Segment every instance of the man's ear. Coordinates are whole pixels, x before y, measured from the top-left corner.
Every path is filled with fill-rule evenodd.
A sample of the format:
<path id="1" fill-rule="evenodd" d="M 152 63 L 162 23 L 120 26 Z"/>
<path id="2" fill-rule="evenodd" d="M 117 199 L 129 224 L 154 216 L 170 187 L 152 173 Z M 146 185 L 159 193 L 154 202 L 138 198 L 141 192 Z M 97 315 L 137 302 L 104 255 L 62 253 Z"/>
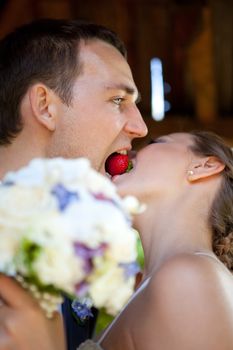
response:
<path id="1" fill-rule="evenodd" d="M 187 172 L 187 178 L 189 182 L 191 182 L 206 178 L 220 173 L 224 170 L 225 166 L 225 164 L 223 164 L 221 160 L 214 156 L 209 156 L 211 157 L 207 157 L 199 159 L 191 163 Z"/>
<path id="2" fill-rule="evenodd" d="M 33 85 L 29 88 L 28 93 L 29 100 L 34 116 L 40 124 L 41 124 L 49 130 L 54 131 L 56 127 L 56 121 L 57 117 L 56 115 L 55 100 L 55 94 L 45 85 L 41 83 L 38 83 Z"/>

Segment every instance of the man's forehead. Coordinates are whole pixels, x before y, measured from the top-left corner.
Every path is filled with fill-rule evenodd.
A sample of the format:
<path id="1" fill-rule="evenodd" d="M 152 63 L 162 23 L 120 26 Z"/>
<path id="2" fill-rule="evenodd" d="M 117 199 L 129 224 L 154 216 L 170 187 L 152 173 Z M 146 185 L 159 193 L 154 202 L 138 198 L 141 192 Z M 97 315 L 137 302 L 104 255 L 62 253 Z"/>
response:
<path id="1" fill-rule="evenodd" d="M 108 91 L 115 90 L 121 90 L 130 95 L 134 95 L 137 99 L 139 95 L 139 93 L 137 87 L 132 83 L 111 83 L 113 84 L 108 84 L 105 86 L 106 90 L 110 90 Z"/>
<path id="2" fill-rule="evenodd" d="M 134 96 L 135 100 L 138 99 L 139 94 L 136 86 L 133 79 L 131 70 L 126 60 L 118 50 L 113 46 L 100 40 L 94 40 L 92 41 L 82 42 L 79 48 L 79 64 L 81 64 L 81 74 L 88 77 L 91 75 L 93 79 L 102 85 L 102 86 L 106 91 L 117 90 L 125 91 L 124 92 L 129 95 Z"/>
<path id="3" fill-rule="evenodd" d="M 122 60 L 120 61 L 127 63 L 126 59 L 118 49 L 114 46 L 109 43 L 99 39 L 92 39 L 90 40 L 81 40 L 79 44 L 78 49 L 79 55 L 80 57 L 88 55 L 92 57 L 92 59 L 101 60 L 105 60 L 109 58 L 116 60 Z M 112 62 L 110 61 L 110 63 L 114 63 Z"/>
<path id="4" fill-rule="evenodd" d="M 79 63 L 81 63 L 84 71 L 102 72 L 103 75 L 107 71 L 120 75 L 121 74 L 128 76 L 128 78 L 132 79 L 132 73 L 127 61 L 123 55 L 112 45 L 101 40 L 94 40 L 85 42 L 79 44 L 79 53 L 78 55 Z"/>

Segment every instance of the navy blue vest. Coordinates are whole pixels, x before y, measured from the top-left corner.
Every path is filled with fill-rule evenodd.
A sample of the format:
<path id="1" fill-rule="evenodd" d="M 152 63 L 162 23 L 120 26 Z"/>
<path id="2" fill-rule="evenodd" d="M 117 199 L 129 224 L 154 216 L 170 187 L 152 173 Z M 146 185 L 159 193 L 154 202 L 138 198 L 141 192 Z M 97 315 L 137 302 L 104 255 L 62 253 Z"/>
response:
<path id="1" fill-rule="evenodd" d="M 92 311 L 94 315 L 95 316 L 91 318 L 84 323 L 84 325 L 80 325 L 73 315 L 72 309 L 71 306 L 71 302 L 72 301 L 67 298 L 65 298 L 64 302 L 62 305 L 62 311 L 65 327 L 67 343 L 67 349 L 70 350 L 76 350 L 80 344 L 86 340 L 91 338 L 93 334 L 95 326 L 97 316 L 98 312 L 97 310 L 93 308 Z"/>

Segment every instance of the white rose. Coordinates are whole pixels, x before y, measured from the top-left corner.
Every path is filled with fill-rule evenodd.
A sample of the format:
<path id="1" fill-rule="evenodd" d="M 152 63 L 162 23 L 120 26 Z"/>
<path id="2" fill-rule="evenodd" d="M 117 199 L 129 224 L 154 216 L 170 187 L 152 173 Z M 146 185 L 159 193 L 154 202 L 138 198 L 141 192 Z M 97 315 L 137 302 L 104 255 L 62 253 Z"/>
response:
<path id="1" fill-rule="evenodd" d="M 8 172 L 4 178 L 3 182 L 11 182 L 27 187 L 37 186 L 46 185 L 44 184 L 50 185 L 54 184 L 58 182 L 67 183 L 77 182 L 79 178 L 84 178 L 88 172 L 90 168 L 90 161 L 84 158 L 74 159 L 64 159 L 57 157 L 59 158 L 47 159 L 35 158 L 26 166 L 15 172 Z"/>
<path id="2" fill-rule="evenodd" d="M 139 214 L 145 211 L 146 210 L 146 206 L 145 204 L 141 204 L 136 197 L 132 196 L 127 196 L 122 199 L 122 201 L 123 205 L 126 211 L 132 214 L 132 215 Z"/>
<path id="3" fill-rule="evenodd" d="M 98 308 L 105 307 L 108 312 L 113 315 L 116 315 L 126 303 L 132 294 L 134 285 L 134 278 L 131 278 L 126 281 L 124 274 L 122 269 L 115 265 L 106 267 L 106 272 L 101 275 L 97 274 L 91 281 L 89 293 L 94 302 L 94 305 Z"/>
<path id="4" fill-rule="evenodd" d="M 41 247 L 41 251 L 35 262 L 33 264 L 33 270 L 43 284 L 52 284 L 70 293 L 74 291 L 74 287 L 76 283 L 80 282 L 84 275 L 82 267 L 82 262 L 75 254 L 73 243 L 73 241 L 67 230 L 66 226 L 64 224 L 61 216 L 55 213 L 47 213 L 42 217 L 38 216 L 31 226 L 27 227 L 27 229 L 24 233 L 23 237 L 32 243 L 34 243 Z M 26 274 L 30 273 L 24 263 L 24 260 L 20 259 L 17 266 L 20 272 Z"/>
<path id="5" fill-rule="evenodd" d="M 105 177 L 99 173 L 98 173 L 92 169 L 88 173 L 86 179 L 86 184 L 87 186 L 90 190 L 91 191 L 95 193 L 103 193 L 101 194 L 108 196 L 106 197 L 114 198 L 118 197 L 115 185 L 106 177 Z"/>
<path id="6" fill-rule="evenodd" d="M 44 183 L 45 178 L 44 167 L 44 161 L 40 159 L 33 159 L 27 166 L 23 167 L 19 170 L 14 172 L 8 172 L 5 177 L 4 176 L 3 182 L 12 182 L 21 185 L 29 187 L 34 186 L 38 186 Z"/>
<path id="7" fill-rule="evenodd" d="M 74 255 L 73 251 L 68 251 L 62 246 L 55 245 L 44 248 L 41 254 L 33 266 L 33 269 L 36 273 L 41 282 L 45 284 L 52 284 L 61 289 L 69 293 L 75 293 L 75 285 L 81 281 L 84 276 L 84 272 L 82 266 L 82 261 L 76 257 Z"/>
<path id="8" fill-rule="evenodd" d="M 49 210 L 56 210 L 57 205 L 56 204 L 55 198 L 42 188 L 33 188 L 33 189 L 15 186 L 8 187 L 0 187 L 0 219 L 2 223 L 8 221 L 10 225 L 27 224 L 27 220 L 31 220 L 34 216 L 39 214 L 43 216 L 42 212 L 46 212 Z"/>
<path id="9" fill-rule="evenodd" d="M 106 253 L 108 259 L 114 260 L 119 262 L 123 262 L 125 263 L 135 261 L 137 257 L 136 244 L 137 240 L 136 239 L 135 231 L 128 229 L 124 231 L 123 230 L 121 231 L 122 235 L 121 234 L 117 236 L 118 232 L 116 232 L 115 237 L 109 243 L 109 248 Z"/>
<path id="10" fill-rule="evenodd" d="M 6 273 L 10 275 L 14 275 L 16 271 L 15 269 L 14 258 L 17 249 L 19 244 L 19 241 L 17 237 L 13 232 L 13 234 L 9 231 L 10 232 L 5 231 L 4 234 L 0 231 L 0 245 L 1 249 L 0 260 L 0 271 Z"/>
<path id="11" fill-rule="evenodd" d="M 55 183 L 60 182 L 64 185 L 68 184 L 68 185 L 72 186 L 74 184 L 79 184 L 87 175 L 90 170 L 90 161 L 85 158 L 71 159 L 55 158 L 53 159 L 47 160 L 47 164 L 46 172 L 47 178 L 49 183 Z"/>

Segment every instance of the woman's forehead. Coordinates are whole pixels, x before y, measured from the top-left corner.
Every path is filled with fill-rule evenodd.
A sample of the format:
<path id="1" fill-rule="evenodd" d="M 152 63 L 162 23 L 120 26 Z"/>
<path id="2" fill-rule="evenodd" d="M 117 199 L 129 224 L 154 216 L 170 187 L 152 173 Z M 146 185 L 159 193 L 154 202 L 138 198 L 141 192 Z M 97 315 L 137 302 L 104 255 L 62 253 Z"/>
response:
<path id="1" fill-rule="evenodd" d="M 191 134 L 184 132 L 178 132 L 176 133 L 171 133 L 166 135 L 162 135 L 158 137 L 170 140 L 168 139 L 175 141 L 180 142 L 184 144 L 190 144 L 190 143 L 193 139 Z"/>

